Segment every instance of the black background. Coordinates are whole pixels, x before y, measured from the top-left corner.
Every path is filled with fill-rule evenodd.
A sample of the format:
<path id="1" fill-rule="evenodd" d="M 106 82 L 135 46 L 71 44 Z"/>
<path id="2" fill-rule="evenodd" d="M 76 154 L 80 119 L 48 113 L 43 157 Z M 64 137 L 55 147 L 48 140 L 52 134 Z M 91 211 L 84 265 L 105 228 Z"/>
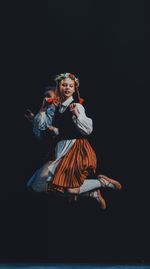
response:
<path id="1" fill-rule="evenodd" d="M 100 1 L 96 0 L 76 1 L 61 0 L 49 1 L 29 1 L 1 1 L 0 7 L 1 27 L 0 37 L 1 67 L 1 165 L 0 190 L 1 216 L 0 243 L 1 247 L 0 256 L 0 261 L 22 261 L 67 262 L 149 262 L 149 257 L 149 182 L 149 137 L 150 133 L 149 120 L 149 49 L 150 45 L 148 9 L 142 0 L 134 1 Z M 108 190 L 102 190 L 107 202 L 107 211 L 102 211 L 96 201 L 82 198 L 76 203 L 70 203 L 64 198 L 27 192 L 25 186 L 27 181 L 40 164 L 41 146 L 32 133 L 32 127 L 24 117 L 25 108 L 31 108 L 34 112 L 38 111 L 45 86 L 53 83 L 54 76 L 62 72 L 69 72 L 74 73 L 80 78 L 80 89 L 81 95 L 86 101 L 87 114 L 93 118 L 94 124 L 94 131 L 90 140 L 97 153 L 98 161 L 98 171 L 118 179 L 124 187 L 120 192 Z"/>

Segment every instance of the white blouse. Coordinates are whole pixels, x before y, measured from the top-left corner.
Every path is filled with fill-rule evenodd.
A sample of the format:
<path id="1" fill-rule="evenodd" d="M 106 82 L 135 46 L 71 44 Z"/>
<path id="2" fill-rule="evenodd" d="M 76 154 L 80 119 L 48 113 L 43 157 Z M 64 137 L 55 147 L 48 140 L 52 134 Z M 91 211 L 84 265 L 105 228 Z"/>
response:
<path id="1" fill-rule="evenodd" d="M 41 138 L 41 131 L 46 130 L 47 128 L 52 126 L 54 114 L 55 114 L 56 107 L 53 105 L 49 107 L 48 107 L 46 111 L 37 113 L 34 119 L 33 126 L 33 131 L 38 138 Z M 57 143 L 55 150 L 55 161 L 47 165 L 48 172 L 48 176 L 46 180 L 46 181 L 50 181 L 51 180 L 60 161 L 66 154 L 70 149 L 73 145 L 75 143 L 76 139 L 71 139 L 67 140 L 62 140 Z M 92 119 L 86 116 L 84 107 L 80 104 L 76 103 L 79 114 L 79 116 L 72 115 L 72 119 L 76 127 L 78 128 L 79 132 L 86 136 L 90 134 L 93 130 L 93 126 Z M 65 102 L 61 103 L 59 107 L 59 111 L 60 113 L 64 113 L 67 108 L 71 103 L 73 101 L 73 97 L 71 95 Z M 40 176 L 35 176 L 35 173 L 32 179 L 34 182 L 34 188 L 36 191 L 39 187 L 39 184 L 43 183 L 43 182 Z M 57 136 L 59 133 L 59 129 L 55 128 L 54 132 Z M 37 180 L 33 180 L 33 178 L 35 179 Z M 41 190 L 41 186 L 40 184 L 40 188 Z"/>
<path id="2" fill-rule="evenodd" d="M 54 105 L 49 106 L 46 111 L 37 113 L 34 119 L 33 126 L 33 131 L 37 137 L 40 137 L 40 131 L 46 130 L 47 128 L 52 126 L 52 123 L 56 108 Z M 79 113 L 79 116 L 72 115 L 72 119 L 76 127 L 78 128 L 79 132 L 83 134 L 84 135 L 89 135 L 93 130 L 93 126 L 92 119 L 86 116 L 84 107 L 81 104 L 77 103 L 76 102 L 77 109 Z M 61 113 L 63 113 L 71 103 L 73 101 L 73 97 L 72 96 L 67 99 L 67 100 L 60 104 L 59 111 Z M 59 132 L 60 131 L 55 129 L 56 136 L 57 134 L 58 136 Z"/>

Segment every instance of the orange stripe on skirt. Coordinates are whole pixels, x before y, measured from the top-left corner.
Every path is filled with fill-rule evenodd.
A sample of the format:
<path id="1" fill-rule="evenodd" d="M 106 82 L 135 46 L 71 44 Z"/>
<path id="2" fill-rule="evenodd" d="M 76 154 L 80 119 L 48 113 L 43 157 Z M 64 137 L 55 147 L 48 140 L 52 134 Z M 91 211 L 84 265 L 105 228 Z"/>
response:
<path id="1" fill-rule="evenodd" d="M 76 188 L 81 186 L 89 174 L 90 170 L 91 171 L 95 173 L 97 162 L 95 153 L 88 141 L 85 139 L 77 139 L 72 147 L 63 158 L 56 169 L 53 179 L 51 182 L 54 188 L 59 189 L 62 191 L 63 188 Z"/>

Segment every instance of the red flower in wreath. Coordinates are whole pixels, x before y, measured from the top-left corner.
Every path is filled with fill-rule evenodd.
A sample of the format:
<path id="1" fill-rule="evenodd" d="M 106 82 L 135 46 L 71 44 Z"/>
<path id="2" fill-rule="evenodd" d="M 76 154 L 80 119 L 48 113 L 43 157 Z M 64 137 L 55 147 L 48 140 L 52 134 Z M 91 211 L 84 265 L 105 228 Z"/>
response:
<path id="1" fill-rule="evenodd" d="M 69 76 L 71 79 L 75 79 L 75 75 L 70 73 Z"/>

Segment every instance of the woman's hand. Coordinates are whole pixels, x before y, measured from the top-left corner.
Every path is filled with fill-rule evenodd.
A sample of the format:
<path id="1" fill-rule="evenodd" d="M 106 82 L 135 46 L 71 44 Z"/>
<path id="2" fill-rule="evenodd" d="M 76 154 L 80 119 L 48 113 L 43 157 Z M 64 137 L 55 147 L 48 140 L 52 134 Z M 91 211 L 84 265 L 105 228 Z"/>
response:
<path id="1" fill-rule="evenodd" d="M 54 133 L 56 135 L 60 134 L 59 133 L 59 129 L 56 127 L 52 126 L 47 128 L 48 132 Z"/>
<path id="2" fill-rule="evenodd" d="M 32 123 L 34 119 L 34 115 L 35 116 L 33 112 L 29 109 L 27 109 L 24 115 L 28 120 L 28 121 Z"/>
<path id="3" fill-rule="evenodd" d="M 52 132 L 50 131 L 54 131 L 55 127 L 52 126 L 47 128 L 48 130 L 48 131 Z"/>
<path id="4" fill-rule="evenodd" d="M 70 110 L 77 118 L 79 115 L 79 111 L 78 111 L 76 103 L 74 103 L 70 105 Z"/>

